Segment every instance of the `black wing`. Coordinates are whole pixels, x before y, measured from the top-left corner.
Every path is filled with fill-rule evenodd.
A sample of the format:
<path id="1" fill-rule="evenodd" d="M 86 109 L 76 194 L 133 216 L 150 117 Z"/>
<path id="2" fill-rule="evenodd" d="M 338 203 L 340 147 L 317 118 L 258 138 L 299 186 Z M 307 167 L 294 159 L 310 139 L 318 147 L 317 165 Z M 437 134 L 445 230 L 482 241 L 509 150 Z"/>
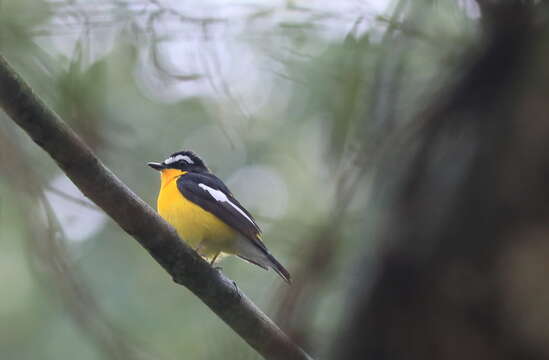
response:
<path id="1" fill-rule="evenodd" d="M 188 173 L 181 176 L 177 179 L 177 185 L 180 192 L 189 200 L 198 205 L 205 210 L 215 215 L 227 224 L 249 239 L 263 250 L 268 251 L 260 239 L 261 230 L 252 216 L 233 196 L 224 183 L 214 175 L 209 173 Z"/>

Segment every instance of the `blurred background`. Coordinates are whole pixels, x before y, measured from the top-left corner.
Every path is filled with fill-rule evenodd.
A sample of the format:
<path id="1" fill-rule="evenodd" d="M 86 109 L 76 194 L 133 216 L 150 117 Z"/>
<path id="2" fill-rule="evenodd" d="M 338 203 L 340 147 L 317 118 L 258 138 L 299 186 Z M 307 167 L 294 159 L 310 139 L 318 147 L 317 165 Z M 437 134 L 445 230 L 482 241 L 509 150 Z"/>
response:
<path id="1" fill-rule="evenodd" d="M 393 171 L 383 179 L 373 176 L 381 158 L 399 141 L 399 130 L 416 127 L 416 116 L 460 73 L 471 49 L 481 48 L 481 11 L 474 0 L 345 0 L 341 1 L 211 0 L 197 2 L 168 0 L 0 0 L 0 51 L 37 92 L 82 137 L 117 176 L 153 207 L 159 186 L 158 174 L 145 166 L 148 161 L 160 161 L 173 152 L 186 148 L 196 151 L 254 215 L 264 230 L 264 239 L 273 254 L 290 270 L 296 282 L 289 288 L 276 275 L 230 257 L 222 262 L 223 272 L 305 349 L 320 359 L 328 356 L 357 289 L 368 288 L 375 278 L 376 241 L 373 230 L 384 220 L 378 185 L 399 176 Z M 176 285 L 141 247 L 77 191 L 50 158 L 2 113 L 0 117 L 0 351 L 1 359 L 259 359 L 258 355 L 186 289 Z M 441 174 L 451 179 L 460 168 L 448 167 Z M 364 259 L 375 259 L 363 267 Z"/>

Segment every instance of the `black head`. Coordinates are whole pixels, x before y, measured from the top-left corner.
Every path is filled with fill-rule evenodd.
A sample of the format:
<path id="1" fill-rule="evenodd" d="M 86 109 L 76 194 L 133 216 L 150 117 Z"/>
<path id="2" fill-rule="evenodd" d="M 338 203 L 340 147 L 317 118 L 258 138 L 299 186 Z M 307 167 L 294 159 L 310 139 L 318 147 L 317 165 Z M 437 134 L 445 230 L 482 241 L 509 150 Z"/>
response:
<path id="1" fill-rule="evenodd" d="M 156 170 L 172 169 L 176 169 L 184 171 L 195 172 L 209 172 L 209 170 L 203 161 L 195 153 L 191 151 L 186 150 L 175 153 L 171 155 L 161 163 L 149 162 L 148 165 L 152 168 Z"/>

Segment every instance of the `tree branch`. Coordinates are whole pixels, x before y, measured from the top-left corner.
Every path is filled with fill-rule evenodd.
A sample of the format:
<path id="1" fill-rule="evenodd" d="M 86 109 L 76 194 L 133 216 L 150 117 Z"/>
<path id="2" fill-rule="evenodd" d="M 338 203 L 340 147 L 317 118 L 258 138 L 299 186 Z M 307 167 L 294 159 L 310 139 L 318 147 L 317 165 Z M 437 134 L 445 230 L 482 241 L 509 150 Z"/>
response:
<path id="1" fill-rule="evenodd" d="M 17 74 L 0 54 L 0 105 L 13 121 L 26 131 L 33 141 L 43 148 L 81 191 L 102 209 L 130 235 L 134 237 L 171 276 L 175 282 L 186 287 L 195 294 L 251 346 L 266 359 L 284 359 L 293 360 L 312 359 L 296 345 L 263 313 L 243 294 L 239 292 L 234 283 L 212 267 L 190 248 L 180 240 L 173 228 L 157 215 L 155 211 L 136 195 L 123 183 L 99 160 L 88 146 L 63 122 L 61 118 L 45 105 L 25 82 Z"/>

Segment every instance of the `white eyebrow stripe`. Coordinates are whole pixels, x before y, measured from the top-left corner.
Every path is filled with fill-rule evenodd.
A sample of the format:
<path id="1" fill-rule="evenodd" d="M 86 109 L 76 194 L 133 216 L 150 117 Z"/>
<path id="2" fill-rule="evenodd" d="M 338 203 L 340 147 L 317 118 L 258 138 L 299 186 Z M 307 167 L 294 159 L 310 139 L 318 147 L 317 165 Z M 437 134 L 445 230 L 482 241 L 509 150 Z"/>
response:
<path id="1" fill-rule="evenodd" d="M 198 186 L 209 193 L 216 201 L 221 202 L 227 202 L 234 208 L 243 216 L 255 226 L 257 226 L 253 220 L 239 207 L 229 200 L 226 194 L 219 190 L 217 190 L 206 185 L 202 183 L 199 183 Z"/>
<path id="2" fill-rule="evenodd" d="M 180 154 L 178 155 L 167 158 L 164 162 L 164 164 L 168 165 L 172 163 L 176 162 L 180 160 L 183 160 L 190 164 L 194 164 L 194 162 L 189 156 Z"/>

